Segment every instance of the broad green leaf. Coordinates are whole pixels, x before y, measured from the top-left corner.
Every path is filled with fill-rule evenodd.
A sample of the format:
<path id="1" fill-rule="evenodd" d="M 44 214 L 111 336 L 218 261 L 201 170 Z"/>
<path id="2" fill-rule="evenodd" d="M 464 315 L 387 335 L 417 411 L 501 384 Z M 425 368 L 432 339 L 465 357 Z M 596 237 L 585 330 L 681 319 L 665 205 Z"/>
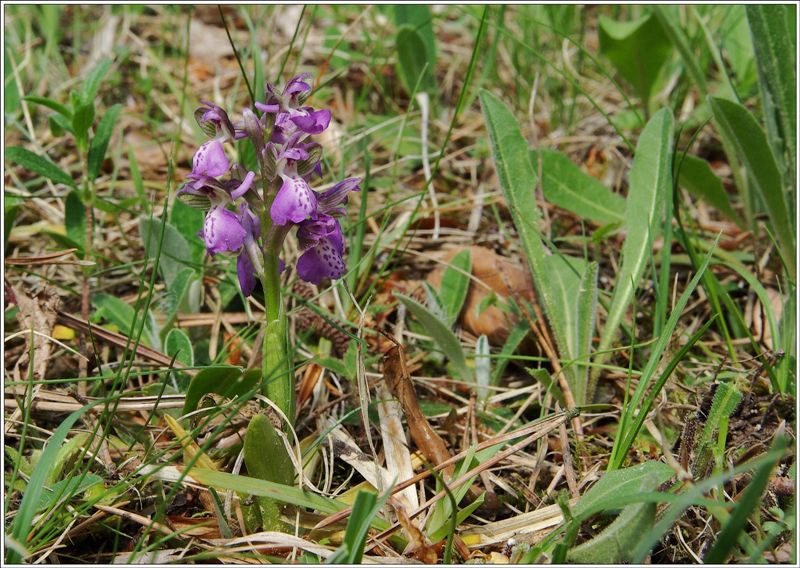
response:
<path id="1" fill-rule="evenodd" d="M 459 252 L 450 262 L 442 277 L 440 288 L 438 294 L 445 314 L 446 322 L 450 327 L 454 325 L 463 307 L 469 289 L 471 269 L 471 254 L 469 248 Z"/>
<path id="2" fill-rule="evenodd" d="M 159 261 L 159 271 L 168 289 L 177 276 L 179 272 L 188 266 L 187 262 L 190 258 L 190 249 L 188 243 L 176 228 L 169 223 L 165 223 L 163 239 L 161 246 L 161 253 Z M 139 223 L 139 227 L 147 258 L 152 260 L 156 255 L 162 228 L 162 220 L 141 217 Z"/>
<path id="3" fill-rule="evenodd" d="M 88 159 L 88 174 L 90 179 L 94 179 L 99 175 L 109 142 L 113 132 L 117 119 L 122 107 L 118 103 L 106 111 L 98 125 L 94 136 L 90 144 Z"/>
<path id="4" fill-rule="evenodd" d="M 394 10 L 395 23 L 399 28 L 405 24 L 411 26 L 420 36 L 425 46 L 425 51 L 430 69 L 435 70 L 436 50 L 435 35 L 433 30 L 432 21 L 433 17 L 429 6 L 420 4 L 398 4 L 393 6 Z"/>
<path id="5" fill-rule="evenodd" d="M 32 522 L 43 493 L 46 478 L 69 432 L 77 420 L 96 403 L 92 403 L 72 413 L 64 420 L 60 424 L 48 440 L 29 480 L 27 490 L 23 493 L 22 500 L 11 524 L 9 532 L 16 542 L 23 543 L 27 542 L 32 526 Z M 10 564 L 18 564 L 23 560 L 20 554 L 12 548 L 7 548 L 5 561 Z"/>
<path id="6" fill-rule="evenodd" d="M 547 281 L 549 277 L 545 262 L 546 254 L 538 226 L 541 216 L 535 199 L 536 176 L 531 163 L 527 142 L 522 135 L 519 124 L 508 107 L 492 94 L 482 89 L 479 94 L 484 116 L 490 136 L 491 148 L 499 181 L 524 250 L 538 298 L 542 305 L 551 327 L 559 326 L 560 322 L 556 300 L 553 296 L 553 291 Z M 556 330 L 555 335 L 563 338 L 567 334 L 562 330 Z"/>
<path id="7" fill-rule="evenodd" d="M 601 53 L 608 58 L 623 78 L 632 85 L 646 107 L 649 102 L 650 96 L 660 71 L 672 54 L 670 41 L 658 20 L 650 14 L 632 22 L 616 22 L 601 15 L 599 19 L 598 33 Z"/>
<path id="8" fill-rule="evenodd" d="M 542 171 L 541 179 L 543 192 L 547 201 L 580 217 L 603 224 L 623 221 L 624 199 L 611 191 L 600 182 L 577 167 L 569 157 L 557 151 L 544 149 L 540 151 L 532 150 L 530 157 L 535 173 L 541 159 Z"/>
<path id="9" fill-rule="evenodd" d="M 427 57 L 425 45 L 419 33 L 412 27 L 408 25 L 402 25 L 397 33 L 396 41 L 397 63 L 397 71 L 409 95 L 415 91 L 415 86 L 419 83 L 418 92 L 426 92 L 432 95 L 436 90 L 434 80 L 433 71 Z"/>
<path id="10" fill-rule="evenodd" d="M 404 304 L 411 313 L 423 326 L 428 333 L 452 363 L 459 379 L 465 382 L 473 382 L 473 373 L 468 365 L 459 340 L 448 327 L 426 308 L 414 300 L 396 292 L 395 297 Z"/>
<path id="11" fill-rule="evenodd" d="M 228 366 L 214 366 L 203 369 L 193 377 L 186 393 L 183 411 L 184 415 L 194 411 L 203 395 L 211 393 L 219 394 L 224 398 L 232 398 L 245 395 L 255 391 L 260 380 L 260 372 L 256 369 L 244 372 L 240 367 Z"/>
<path id="12" fill-rule="evenodd" d="M 122 333 L 130 337 L 134 334 L 134 329 L 138 329 L 141 324 L 141 320 L 137 320 L 136 310 L 131 306 L 116 296 L 104 293 L 97 293 L 92 296 L 92 304 L 97 310 L 94 315 L 95 318 L 104 318 L 119 327 Z M 145 322 L 145 334 L 142 335 L 142 343 L 148 346 L 158 348 L 158 339 L 154 332 L 154 328 L 151 314 L 145 314 L 142 316 L 147 318 Z"/>
<path id="13" fill-rule="evenodd" d="M 178 231 L 188 243 L 191 251 L 191 257 L 192 262 L 200 266 L 206 254 L 206 250 L 202 240 L 197 235 L 198 231 L 202 228 L 205 216 L 204 212 L 187 205 L 177 198 L 174 201 L 169 221 Z M 144 191 L 142 187 L 142 196 Z"/>
<path id="14" fill-rule="evenodd" d="M 570 562 L 584 564 L 616 564 L 630 560 L 630 552 L 636 543 L 642 530 L 649 530 L 652 526 L 655 516 L 656 504 L 652 502 L 645 502 L 625 505 L 616 519 L 607 527 L 592 539 L 568 550 L 567 557 Z M 605 510 L 619 509 L 623 500 L 633 494 L 641 494 L 656 490 L 659 485 L 672 477 L 675 472 L 666 464 L 655 461 L 647 461 L 642 464 L 621 470 L 607 472 L 596 484 L 583 495 L 572 511 L 573 523 L 578 524 L 590 516 Z"/>
<path id="15" fill-rule="evenodd" d="M 616 336 L 623 317 L 629 306 L 639 282 L 652 255 L 652 247 L 658 233 L 665 196 L 669 194 L 672 183 L 672 154 L 673 120 L 670 109 L 662 109 L 651 118 L 640 136 L 629 176 L 629 189 L 625 211 L 625 228 L 627 233 L 623 247 L 621 266 L 616 277 L 614 292 L 597 351 L 602 352 L 607 350 Z M 591 380 L 586 400 L 592 400 L 594 389 L 594 380 Z"/>
<path id="16" fill-rule="evenodd" d="M 22 100 L 49 108 L 57 112 L 66 118 L 71 120 L 72 113 L 66 106 L 46 97 L 32 96 L 24 96 Z"/>
<path id="17" fill-rule="evenodd" d="M 585 368 L 571 362 L 579 357 L 578 343 L 579 339 L 578 304 L 576 300 L 579 295 L 581 282 L 586 269 L 586 263 L 583 259 L 564 255 L 552 255 L 545 258 L 543 265 L 547 278 L 543 279 L 542 285 L 553 299 L 555 316 L 551 321 L 564 372 L 577 405 L 581 405 L 586 403 L 586 389 Z"/>
<path id="18" fill-rule="evenodd" d="M 679 185 L 687 190 L 696 197 L 703 199 L 741 227 L 743 223 L 741 218 L 730 205 L 730 198 L 724 188 L 720 179 L 711 169 L 707 161 L 689 154 L 676 160 L 676 169 L 680 166 L 679 177 Z"/>
<path id="19" fill-rule="evenodd" d="M 199 306 L 189 306 L 188 295 L 192 287 L 197 281 L 197 277 L 195 271 L 190 268 L 185 268 L 180 270 L 167 291 L 160 306 L 167 315 L 167 320 L 164 327 L 169 327 L 180 312 L 194 313 Z"/>
<path id="20" fill-rule="evenodd" d="M 615 509 L 614 503 L 615 499 L 638 492 L 649 491 L 671 478 L 675 473 L 671 467 L 664 463 L 656 461 L 647 461 L 642 464 L 605 473 L 589 490 L 585 492 L 572 511 L 573 517 L 577 517 L 597 511 L 599 506 L 608 509 Z M 654 484 L 651 478 L 657 479 Z"/>
<path id="21" fill-rule="evenodd" d="M 190 367 L 194 365 L 194 353 L 191 341 L 185 331 L 178 328 L 174 328 L 168 333 L 164 342 L 165 353 L 170 357 L 183 364 Z"/>
<path id="22" fill-rule="evenodd" d="M 782 164 L 786 157 L 790 167 L 787 178 L 794 181 L 796 168 L 796 128 L 797 82 L 795 54 L 792 38 L 794 34 L 796 6 L 784 5 L 761 5 L 753 4 L 746 6 L 747 19 L 750 27 L 758 72 L 761 97 L 768 137 L 774 153 Z"/>
<path id="23" fill-rule="evenodd" d="M 294 477 L 294 468 L 281 438 L 268 418 L 262 414 L 257 414 L 251 420 L 248 426 L 244 441 L 244 460 L 249 475 L 264 480 L 288 486 L 292 485 Z M 259 502 L 261 508 L 264 530 L 281 530 L 280 510 L 277 502 L 273 499 L 262 497 Z"/>
<path id="24" fill-rule="evenodd" d="M 33 172 L 43 176 L 49 179 L 55 183 L 60 183 L 73 188 L 77 187 L 72 177 L 61 169 L 48 159 L 40 156 L 26 149 L 19 147 L 10 147 L 5 150 L 5 158 Z"/>
<path id="25" fill-rule="evenodd" d="M 74 496 L 79 495 L 95 485 L 103 482 L 103 478 L 95 474 L 89 473 L 82 477 L 79 474 L 59 481 L 49 487 L 46 487 L 40 498 L 37 509 L 38 511 L 47 510 L 59 500 L 68 499 Z"/>
<path id="26" fill-rule="evenodd" d="M 735 102 L 716 97 L 709 97 L 714 119 L 723 137 L 728 140 L 747 171 L 756 191 L 764 202 L 771 222 L 770 229 L 775 235 L 780 248 L 781 255 L 788 268 L 789 275 L 794 275 L 796 250 L 792 216 L 787 205 L 788 193 L 783 183 L 783 179 L 765 134 L 752 115 L 746 108 Z"/>
<path id="27" fill-rule="evenodd" d="M 86 211 L 83 203 L 80 197 L 78 190 L 72 190 L 67 196 L 65 202 L 65 226 L 67 237 L 80 245 L 81 258 L 85 250 L 86 236 Z"/>
<path id="28" fill-rule="evenodd" d="M 218 490 L 229 490 L 252 495 L 271 498 L 279 502 L 312 509 L 321 513 L 330 514 L 340 511 L 346 507 L 343 503 L 291 486 L 276 483 L 256 478 L 232 474 L 198 467 L 194 467 L 187 473 L 195 480 L 205 485 L 214 487 Z M 384 528 L 388 527 L 388 523 L 384 523 Z"/>

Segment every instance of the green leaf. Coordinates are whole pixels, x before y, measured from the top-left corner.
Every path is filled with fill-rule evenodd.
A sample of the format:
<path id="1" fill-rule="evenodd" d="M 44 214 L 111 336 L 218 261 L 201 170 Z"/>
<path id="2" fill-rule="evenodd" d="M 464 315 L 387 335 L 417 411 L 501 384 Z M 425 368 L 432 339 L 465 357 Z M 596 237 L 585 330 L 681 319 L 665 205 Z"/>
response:
<path id="1" fill-rule="evenodd" d="M 268 418 L 262 414 L 257 414 L 251 420 L 248 426 L 244 441 L 244 459 L 249 475 L 264 480 L 284 485 L 291 486 L 294 479 L 294 471 L 292 463 L 281 438 Z M 280 511 L 277 501 L 263 497 L 260 500 L 264 530 L 280 530 L 281 526 Z"/>
<path id="2" fill-rule="evenodd" d="M 580 217 L 603 224 L 623 221 L 624 199 L 611 191 L 600 182 L 577 167 L 569 157 L 557 151 L 543 149 L 539 151 L 531 150 L 530 157 L 534 170 L 538 172 L 538 164 L 541 159 L 542 171 L 541 181 L 543 193 L 547 201 Z"/>
<path id="3" fill-rule="evenodd" d="M 642 530 L 650 530 L 655 519 L 656 505 L 653 501 L 626 505 L 616 519 L 606 528 L 590 540 L 570 549 L 567 556 L 570 562 L 584 564 L 616 564 L 630 561 L 630 552 L 638 541 Z M 656 490 L 660 484 L 674 476 L 674 471 L 666 464 L 654 461 L 647 461 L 640 465 L 620 470 L 608 472 L 588 491 L 581 498 L 572 511 L 574 529 L 584 520 L 590 516 L 605 510 L 612 510 L 620 508 L 619 502 L 633 494 L 641 494 Z"/>
<path id="4" fill-rule="evenodd" d="M 202 240 L 197 235 L 198 231 L 202 228 L 205 216 L 205 212 L 192 207 L 184 203 L 180 199 L 174 200 L 169 222 L 174 226 L 187 242 L 191 250 L 191 261 L 201 267 L 204 258 L 206 254 L 206 250 Z"/>
<path id="5" fill-rule="evenodd" d="M 165 339 L 164 344 L 165 352 L 169 358 L 173 357 L 178 361 L 189 367 L 194 366 L 194 353 L 191 341 L 186 332 L 178 328 L 170 330 Z"/>
<path id="6" fill-rule="evenodd" d="M 392 491 L 386 491 L 379 500 L 376 495 L 369 491 L 359 491 L 348 520 L 341 546 L 327 559 L 326 564 L 360 564 L 370 527 L 380 511 L 389 499 Z"/>
<path id="7" fill-rule="evenodd" d="M 244 372 L 240 367 L 230 366 L 212 366 L 202 370 L 193 377 L 185 396 L 183 414 L 187 414 L 197 409 L 198 402 L 205 394 L 214 393 L 229 399 L 250 394 L 256 391 L 261 378 L 259 370 L 254 369 Z"/>
<path id="8" fill-rule="evenodd" d="M 94 101 L 82 102 L 77 103 L 72 116 L 72 126 L 79 148 L 86 148 L 88 144 L 88 140 L 89 130 L 93 123 L 95 115 Z"/>
<path id="9" fill-rule="evenodd" d="M 210 470 L 204 468 L 194 467 L 188 472 L 191 477 L 202 484 L 215 487 L 217 490 L 232 491 L 263 497 L 268 497 L 280 502 L 311 509 L 326 514 L 332 514 L 344 509 L 347 505 L 328 498 L 290 486 L 251 477 Z M 383 529 L 388 528 L 388 523 L 383 522 Z"/>
<path id="10" fill-rule="evenodd" d="M 490 138 L 492 153 L 501 187 L 523 247 L 537 294 L 552 328 L 561 324 L 556 300 L 553 295 L 553 288 L 548 285 L 549 275 L 547 271 L 545 249 L 538 227 L 541 215 L 535 200 L 536 177 L 529 156 L 528 145 L 522 134 L 518 123 L 511 111 L 497 97 L 485 90 L 481 90 L 479 95 Z M 556 331 L 556 337 L 566 338 L 566 333 L 562 328 Z"/>
<path id="11" fill-rule="evenodd" d="M 693 156 L 687 155 L 677 161 L 676 168 L 680 167 L 678 180 L 681 187 L 683 187 L 696 197 L 703 199 L 741 227 L 743 227 L 743 221 L 731 206 L 729 197 L 719 177 L 714 174 L 707 161 Z"/>
<path id="12" fill-rule="evenodd" d="M 572 511 L 573 517 L 577 517 L 596 512 L 601 508 L 608 509 L 619 508 L 614 505 L 615 499 L 635 493 L 652 490 L 672 477 L 675 472 L 671 467 L 664 463 L 656 461 L 647 461 L 639 465 L 605 473 L 589 490 L 585 492 Z"/>
<path id="13" fill-rule="evenodd" d="M 652 255 L 652 248 L 659 230 L 665 196 L 669 194 L 672 186 L 672 153 L 673 119 L 669 109 L 662 109 L 651 118 L 639 138 L 629 177 L 630 186 L 625 209 L 625 228 L 627 233 L 622 252 L 621 266 L 617 275 L 612 299 L 597 351 L 602 352 L 607 350 L 616 336 L 623 317 L 629 306 L 639 282 Z M 592 399 L 594 389 L 594 378 L 590 383 L 587 401 Z"/>
<path id="14" fill-rule="evenodd" d="M 111 59 L 105 58 L 97 63 L 87 75 L 81 84 L 80 97 L 84 103 L 91 103 L 93 108 L 93 102 L 100 85 L 108 71 L 112 62 Z"/>
<path id="15" fill-rule="evenodd" d="M 65 202 L 65 226 L 67 237 L 80 245 L 81 257 L 85 251 L 86 233 L 86 210 L 77 190 L 72 190 L 67 196 Z"/>
<path id="16" fill-rule="evenodd" d="M 770 229 L 776 236 L 782 258 L 787 266 L 789 274 L 795 274 L 795 239 L 792 220 L 787 203 L 788 195 L 775 159 L 764 132 L 749 111 L 739 103 L 716 97 L 709 97 L 714 119 L 723 137 L 727 139 L 734 149 L 736 155 L 744 164 L 757 192 L 765 204 L 771 222 Z"/>
<path id="17" fill-rule="evenodd" d="M 758 72 L 761 97 L 769 141 L 776 156 L 782 163 L 784 156 L 789 160 L 788 179 L 794 181 L 796 168 L 796 108 L 797 100 L 796 85 L 797 81 L 795 55 L 796 51 L 793 44 L 796 6 L 782 5 L 753 5 L 746 6 L 747 21 L 750 27 Z"/>
<path id="18" fill-rule="evenodd" d="M 188 243 L 176 228 L 168 223 L 164 223 L 164 232 L 159 263 L 159 271 L 167 287 L 171 286 L 179 272 L 188 266 L 187 261 L 190 257 L 190 249 Z M 147 258 L 150 259 L 154 258 L 157 252 L 162 229 L 162 221 L 155 219 L 141 217 L 139 223 L 139 227 Z"/>
<path id="19" fill-rule="evenodd" d="M 601 53 L 611 62 L 623 78 L 632 85 L 646 107 L 648 104 L 652 90 L 661 69 L 672 55 L 670 41 L 658 20 L 650 15 L 631 22 L 615 22 L 601 15 L 599 19 L 598 33 Z"/>
<path id="20" fill-rule="evenodd" d="M 47 510 L 59 500 L 67 500 L 74 496 L 78 495 L 95 485 L 103 482 L 103 478 L 95 474 L 88 473 L 82 477 L 78 475 L 64 479 L 56 483 L 49 487 L 44 487 L 45 491 L 41 495 L 37 508 L 37 511 Z"/>
<path id="21" fill-rule="evenodd" d="M 23 100 L 49 108 L 57 112 L 66 118 L 71 119 L 72 115 L 71 111 L 66 106 L 46 97 L 32 96 L 24 96 Z"/>
<path id="22" fill-rule="evenodd" d="M 88 159 L 88 174 L 90 179 L 95 179 L 99 174 L 107 149 L 111 137 L 119 114 L 121 110 L 121 105 L 117 104 L 106 111 L 97 128 L 94 136 L 90 144 Z"/>
<path id="23" fill-rule="evenodd" d="M 469 248 L 459 252 L 451 261 L 443 275 L 438 295 L 444 311 L 447 325 L 453 327 L 462 309 L 467 296 L 470 283 L 471 267 L 471 254 Z"/>
<path id="24" fill-rule="evenodd" d="M 117 326 L 126 335 L 130 337 L 132 336 L 137 315 L 133 307 L 115 296 L 104 293 L 97 293 L 92 296 L 92 304 L 97 310 L 94 315 L 95 318 L 104 318 Z M 142 343 L 151 346 L 155 346 L 153 339 L 153 328 L 148 317 L 145 327 L 146 332 L 142 338 Z"/>
<path id="25" fill-rule="evenodd" d="M 395 23 L 399 28 L 405 24 L 411 26 L 414 30 L 418 32 L 425 46 L 425 51 L 430 70 L 435 70 L 436 50 L 435 35 L 433 30 L 432 21 L 433 17 L 429 6 L 420 4 L 415 5 L 411 4 L 398 4 L 393 6 L 394 10 Z"/>
<path id="26" fill-rule="evenodd" d="M 586 269 L 585 259 L 562 255 L 552 255 L 544 259 L 543 265 L 547 278 L 542 279 L 542 285 L 553 300 L 554 316 L 551 320 L 553 330 L 566 377 L 577 405 L 585 404 L 587 383 L 585 367 L 570 363 L 578 357 L 579 350 L 578 346 L 579 336 L 578 305 L 576 301 L 580 292 L 582 279 Z"/>
<path id="27" fill-rule="evenodd" d="M 19 147 L 10 147 L 5 150 L 5 159 L 15 163 L 33 172 L 45 177 L 56 183 L 60 183 L 73 188 L 77 187 L 73 179 L 66 173 L 48 159 L 40 156 L 26 149 Z"/>
<path id="28" fill-rule="evenodd" d="M 411 313 L 423 326 L 427 332 L 450 360 L 454 367 L 460 380 L 467 382 L 473 382 L 473 373 L 468 365 L 459 340 L 448 327 L 426 308 L 414 300 L 396 292 L 395 297 L 404 304 Z"/>
<path id="29" fill-rule="evenodd" d="M 25 544 L 32 529 L 32 522 L 43 493 L 46 478 L 69 432 L 75 423 L 82 415 L 96 404 L 96 401 L 72 413 L 61 423 L 48 440 L 29 480 L 26 490 L 23 494 L 21 503 L 12 522 L 9 532 L 16 542 Z M 21 555 L 12 548 L 8 548 L 6 554 L 6 563 L 15 564 L 21 563 L 22 559 Z"/>
<path id="30" fill-rule="evenodd" d="M 598 292 L 598 276 L 599 266 L 597 262 L 589 262 L 584 269 L 576 299 L 576 306 L 577 314 L 576 321 L 577 325 L 574 358 L 577 362 L 578 370 L 578 384 L 588 390 L 590 369 L 588 365 L 592 349 L 597 314 Z M 586 397 L 586 389 L 582 396 Z M 576 403 L 579 404 L 578 399 L 576 395 Z M 590 401 L 584 398 L 585 402 Z"/>
<path id="31" fill-rule="evenodd" d="M 408 25 L 402 25 L 398 31 L 396 39 L 397 63 L 397 71 L 409 95 L 415 91 L 415 86 L 419 83 L 418 92 L 425 92 L 432 94 L 436 91 L 432 69 L 427 57 L 425 45 L 419 33 L 412 27 Z"/>

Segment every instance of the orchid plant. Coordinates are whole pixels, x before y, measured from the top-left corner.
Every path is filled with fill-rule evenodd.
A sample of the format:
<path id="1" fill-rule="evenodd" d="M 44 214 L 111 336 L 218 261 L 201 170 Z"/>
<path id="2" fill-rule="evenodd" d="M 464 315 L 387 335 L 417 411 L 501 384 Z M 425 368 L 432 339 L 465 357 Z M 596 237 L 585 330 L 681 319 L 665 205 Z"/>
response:
<path id="1" fill-rule="evenodd" d="M 237 274 L 243 295 L 251 296 L 260 280 L 264 292 L 266 317 L 263 349 L 262 390 L 284 413 L 291 423 L 294 418 L 294 387 L 286 340 L 286 316 L 281 295 L 280 273 L 286 268 L 280 254 L 285 240 L 295 226 L 301 255 L 296 264 L 297 275 L 303 280 L 318 285 L 330 279 L 339 279 L 345 272 L 345 242 L 339 221 L 350 192 L 359 190 L 360 179 L 349 178 L 322 192 L 312 187 L 312 180 L 322 177 L 322 146 L 310 138 L 323 132 L 330 125 L 331 113 L 327 109 L 316 110 L 304 104 L 311 92 L 310 74 L 301 74 L 291 79 L 280 91 L 270 84 L 266 86 L 265 101 L 243 110 L 241 120 L 234 123 L 224 109 L 206 100 L 195 112 L 195 119 L 210 139 L 197 148 L 191 170 L 177 196 L 186 203 L 207 211 L 200 235 L 209 254 L 237 253 Z M 225 147 L 240 139 L 249 139 L 255 150 L 258 171 L 249 171 L 239 163 L 231 163 Z"/>

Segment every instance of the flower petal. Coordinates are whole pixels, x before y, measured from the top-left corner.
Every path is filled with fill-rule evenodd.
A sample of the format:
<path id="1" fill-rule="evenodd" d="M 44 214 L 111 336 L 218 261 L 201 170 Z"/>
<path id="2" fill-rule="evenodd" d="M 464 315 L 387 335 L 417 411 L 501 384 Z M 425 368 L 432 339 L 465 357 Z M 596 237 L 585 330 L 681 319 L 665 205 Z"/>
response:
<path id="1" fill-rule="evenodd" d="M 304 179 L 298 176 L 291 176 L 281 175 L 283 182 L 282 186 L 275 198 L 270 210 L 270 214 L 274 223 L 278 225 L 284 225 L 288 222 L 299 223 L 305 220 L 315 213 L 317 205 L 316 196 Z"/>
<path id="2" fill-rule="evenodd" d="M 198 149 L 193 158 L 193 169 L 191 175 L 199 177 L 200 176 L 216 177 L 222 175 L 228 171 L 230 165 L 222 144 L 220 140 L 215 139 L 204 143 Z"/>
<path id="3" fill-rule="evenodd" d="M 255 273 L 255 269 L 246 250 L 243 249 L 237 259 L 237 274 L 242 292 L 245 296 L 250 296 L 255 289 L 257 281 Z"/>
<path id="4" fill-rule="evenodd" d="M 320 213 L 329 214 L 344 214 L 340 207 L 347 202 L 348 194 L 352 191 L 360 191 L 361 178 L 348 178 L 338 183 L 328 190 L 324 192 L 318 197 Z"/>
<path id="5" fill-rule="evenodd" d="M 331 119 L 331 115 L 330 111 L 325 109 L 315 111 L 302 114 L 298 113 L 292 116 L 291 120 L 299 129 L 308 134 L 319 134 L 327 128 Z"/>
<path id="6" fill-rule="evenodd" d="M 334 246 L 328 238 L 320 240 L 317 246 L 309 249 L 298 259 L 297 266 L 298 275 L 304 280 L 319 286 L 325 278 L 338 279 L 344 274 L 346 269 L 340 253 L 334 247 Z"/>
<path id="7" fill-rule="evenodd" d="M 235 214 L 221 206 L 211 208 L 206 216 L 203 229 L 203 237 L 208 252 L 213 255 L 220 252 L 229 251 L 233 252 L 237 251 L 242 247 L 246 235 L 246 231 Z"/>
<path id="8" fill-rule="evenodd" d="M 242 182 L 236 189 L 231 192 L 231 198 L 236 199 L 243 196 L 250 188 L 252 184 L 255 177 L 255 172 L 249 171 Z"/>

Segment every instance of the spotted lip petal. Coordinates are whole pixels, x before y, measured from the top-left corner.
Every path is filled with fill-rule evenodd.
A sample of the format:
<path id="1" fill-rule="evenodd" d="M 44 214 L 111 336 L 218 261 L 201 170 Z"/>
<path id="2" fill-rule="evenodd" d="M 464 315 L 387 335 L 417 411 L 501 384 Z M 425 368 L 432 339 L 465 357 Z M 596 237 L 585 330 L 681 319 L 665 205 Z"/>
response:
<path id="1" fill-rule="evenodd" d="M 275 198 L 270 210 L 270 214 L 274 223 L 278 225 L 284 225 L 288 222 L 299 223 L 307 219 L 315 213 L 317 206 L 317 197 L 304 179 L 296 175 L 290 175 L 280 174 L 283 181 L 281 188 Z"/>
<path id="2" fill-rule="evenodd" d="M 320 285 L 326 278 L 337 279 L 344 275 L 346 268 L 341 253 L 337 250 L 337 246 L 328 238 L 321 238 L 317 245 L 305 251 L 297 261 L 297 271 L 300 278 L 315 285 Z"/>
<path id="3" fill-rule="evenodd" d="M 227 172 L 230 166 L 221 141 L 216 139 L 205 142 L 199 147 L 193 158 L 193 168 L 190 177 L 194 178 L 207 177 L 216 177 L 221 176 Z"/>
<path id="4" fill-rule="evenodd" d="M 202 233 L 208 253 L 212 255 L 225 251 L 236 252 L 242 247 L 246 236 L 246 232 L 239 219 L 234 213 L 221 206 L 216 206 L 211 208 L 206 216 Z"/>

